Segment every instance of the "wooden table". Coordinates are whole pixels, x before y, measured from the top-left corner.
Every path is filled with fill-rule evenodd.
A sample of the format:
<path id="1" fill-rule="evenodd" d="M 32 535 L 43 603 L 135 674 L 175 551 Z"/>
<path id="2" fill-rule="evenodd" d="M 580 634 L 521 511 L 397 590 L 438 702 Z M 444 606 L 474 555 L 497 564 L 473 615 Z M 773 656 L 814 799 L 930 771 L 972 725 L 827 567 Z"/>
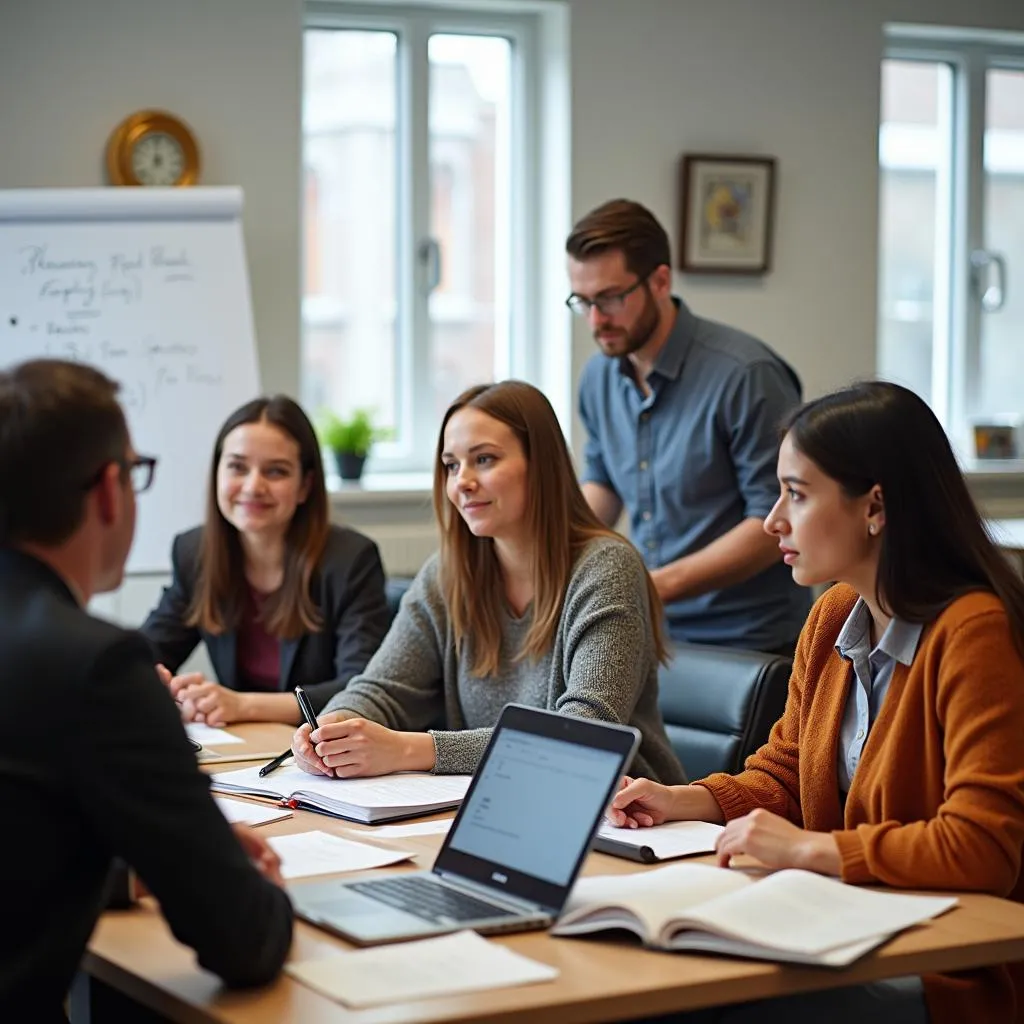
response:
<path id="1" fill-rule="evenodd" d="M 888 977 L 967 968 L 1024 959 L 1024 906 L 987 896 L 964 893 L 959 906 L 936 920 L 910 930 L 843 971 L 802 968 L 705 956 L 648 952 L 629 942 L 607 939 L 556 939 L 541 931 L 491 939 L 559 969 L 555 982 L 354 1010 L 329 1000 L 284 975 L 262 991 L 228 992 L 214 976 L 197 968 L 191 951 L 174 940 L 155 905 L 103 915 L 82 965 L 86 972 L 174 1021 L 249 1024 L 295 1022 L 299 1024 L 432 1024 L 443 1021 L 481 1021 L 532 1024 L 610 1021 L 845 985 Z M 349 837 L 372 837 L 373 829 L 302 811 L 289 819 L 261 827 L 266 836 L 318 829 Z M 302 922 L 297 922 L 291 960 L 321 958 L 351 947 L 347 943 Z M 442 839 L 441 835 L 377 841 L 380 845 L 417 851 L 415 861 L 382 870 L 394 872 L 429 867 Z M 606 874 L 650 869 L 621 859 L 591 853 L 583 873 Z M 236 730 L 257 745 L 277 736 L 286 740 L 290 730 L 272 726 L 250 726 Z"/>

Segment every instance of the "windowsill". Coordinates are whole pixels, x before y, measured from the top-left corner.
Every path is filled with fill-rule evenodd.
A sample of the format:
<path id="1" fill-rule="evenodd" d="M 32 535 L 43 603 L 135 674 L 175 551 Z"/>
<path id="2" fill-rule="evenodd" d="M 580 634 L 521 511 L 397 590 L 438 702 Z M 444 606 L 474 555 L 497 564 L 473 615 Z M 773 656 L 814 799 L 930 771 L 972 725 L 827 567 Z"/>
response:
<path id="1" fill-rule="evenodd" d="M 328 494 L 331 503 L 337 505 L 421 504 L 430 501 L 432 493 L 432 474 L 428 472 L 414 473 L 387 473 L 365 474 L 359 482 L 343 482 L 337 475 L 329 474 L 327 478 Z"/>
<path id="2" fill-rule="evenodd" d="M 1024 483 L 1024 459 L 968 459 L 963 461 L 963 468 L 966 476 L 973 481 L 983 481 L 987 479 L 1006 481 L 1018 478 Z"/>

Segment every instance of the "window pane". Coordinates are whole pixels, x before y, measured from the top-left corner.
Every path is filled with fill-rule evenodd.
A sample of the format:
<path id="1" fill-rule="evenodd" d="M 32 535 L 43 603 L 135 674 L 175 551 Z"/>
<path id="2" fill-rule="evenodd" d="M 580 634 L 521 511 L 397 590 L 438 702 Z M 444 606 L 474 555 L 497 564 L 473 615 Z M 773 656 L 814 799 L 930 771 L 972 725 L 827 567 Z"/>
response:
<path id="1" fill-rule="evenodd" d="M 381 425 L 399 429 L 397 406 L 398 334 L 396 308 L 396 161 L 397 37 L 388 31 L 306 30 L 305 34 L 303 133 L 304 185 L 304 228 L 302 398 L 311 413 L 326 407 L 345 415 L 360 406 L 375 409 Z"/>
<path id="2" fill-rule="evenodd" d="M 439 256 L 437 283 L 429 297 L 432 408 L 438 419 L 452 399 L 467 386 L 508 375 L 510 242 L 509 235 L 509 165 L 511 44 L 505 37 L 435 34 L 430 37 L 429 155 L 431 180 L 430 228 Z"/>
<path id="3" fill-rule="evenodd" d="M 1024 72 L 1013 70 L 991 70 L 987 73 L 985 142 L 984 231 L 986 249 L 1002 256 L 1005 261 L 1004 305 L 998 311 L 981 313 L 980 386 L 978 414 L 986 415 L 1014 414 L 1024 412 L 1024 276 Z M 982 287 L 998 285 L 998 271 L 991 266 L 981 281 Z"/>
<path id="4" fill-rule="evenodd" d="M 938 192 L 939 182 L 948 181 L 951 125 L 949 115 L 953 70 L 946 64 L 922 61 L 885 60 L 882 66 L 880 152 L 880 225 L 878 357 L 879 376 L 906 384 L 930 402 L 932 397 L 932 367 L 935 324 L 946 312 L 935 309 L 936 275 L 946 270 L 936 256 L 945 226 L 938 221 L 945 204 Z"/>

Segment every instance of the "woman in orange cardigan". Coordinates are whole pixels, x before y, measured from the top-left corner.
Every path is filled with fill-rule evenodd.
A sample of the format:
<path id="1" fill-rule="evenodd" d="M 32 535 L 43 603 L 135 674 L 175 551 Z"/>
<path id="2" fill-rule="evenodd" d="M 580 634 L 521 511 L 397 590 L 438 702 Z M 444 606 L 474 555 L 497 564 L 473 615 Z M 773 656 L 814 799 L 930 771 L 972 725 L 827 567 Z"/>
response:
<path id="1" fill-rule="evenodd" d="M 766 743 L 735 777 L 719 773 L 687 786 L 665 787 L 645 779 L 626 780 L 608 812 L 613 824 L 636 828 L 686 818 L 726 824 L 716 851 L 723 867 L 737 854 L 749 854 L 773 868 L 800 867 L 859 884 L 984 892 L 1024 902 L 1021 862 L 1024 818 L 1024 584 L 991 541 L 980 519 L 943 430 L 928 406 L 912 392 L 893 384 L 871 381 L 807 403 L 792 416 L 781 445 L 778 466 L 781 496 L 765 522 L 800 584 L 836 582 L 813 607 L 799 641 L 785 710 Z M 693 1019 L 803 1021 L 918 1021 L 995 1024 L 1024 1018 L 1024 964 L 866 985 L 730 1008 Z"/>

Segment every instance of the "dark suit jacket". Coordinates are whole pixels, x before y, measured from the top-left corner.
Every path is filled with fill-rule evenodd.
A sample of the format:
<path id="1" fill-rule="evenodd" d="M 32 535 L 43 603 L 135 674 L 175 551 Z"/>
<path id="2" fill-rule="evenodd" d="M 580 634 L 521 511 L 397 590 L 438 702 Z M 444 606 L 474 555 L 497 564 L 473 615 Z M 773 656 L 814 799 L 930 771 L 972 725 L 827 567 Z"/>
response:
<path id="1" fill-rule="evenodd" d="M 0 1021 L 63 1021 L 62 1002 L 105 900 L 106 884 L 115 856 L 132 866 L 158 900 L 176 938 L 196 949 L 200 964 L 234 985 L 261 984 L 277 974 L 290 947 L 292 915 L 288 897 L 254 869 L 210 796 L 207 779 L 198 769 L 175 705 L 154 671 L 151 653 L 139 635 L 94 618 L 81 609 L 63 581 L 43 563 L 11 549 L 0 550 L 0 807 L 6 819 L 0 849 L 0 876 L 4 881 L 0 934 Z"/>
<path id="2" fill-rule="evenodd" d="M 279 690 L 283 692 L 302 684 L 317 712 L 356 675 L 363 670 L 388 630 L 390 619 L 384 592 L 384 572 L 376 545 L 370 539 L 352 529 L 332 525 L 322 561 L 311 582 L 312 596 L 325 622 L 320 632 L 281 642 Z M 236 635 L 233 631 L 215 635 L 185 624 L 186 613 L 192 601 L 199 570 L 202 526 L 175 537 L 172 549 L 173 580 L 164 590 L 159 604 L 140 629 L 153 649 L 155 659 L 174 673 L 201 641 L 206 644 L 219 684 L 232 689 L 242 689 L 236 670 Z"/>

